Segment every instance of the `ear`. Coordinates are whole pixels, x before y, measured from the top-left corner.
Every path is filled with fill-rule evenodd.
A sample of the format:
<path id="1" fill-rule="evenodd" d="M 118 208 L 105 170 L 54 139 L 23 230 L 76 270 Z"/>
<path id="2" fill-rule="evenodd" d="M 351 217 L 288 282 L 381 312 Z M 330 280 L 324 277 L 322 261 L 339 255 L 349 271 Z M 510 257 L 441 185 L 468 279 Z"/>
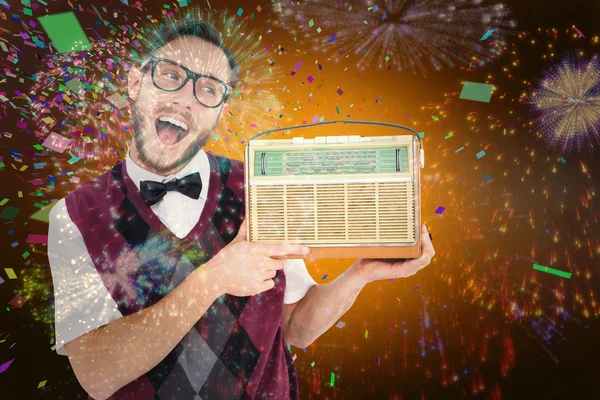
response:
<path id="1" fill-rule="evenodd" d="M 141 85 L 141 81 L 144 74 L 137 68 L 132 66 L 129 71 L 128 76 L 128 96 L 135 101 L 137 100 L 139 89 Z"/>

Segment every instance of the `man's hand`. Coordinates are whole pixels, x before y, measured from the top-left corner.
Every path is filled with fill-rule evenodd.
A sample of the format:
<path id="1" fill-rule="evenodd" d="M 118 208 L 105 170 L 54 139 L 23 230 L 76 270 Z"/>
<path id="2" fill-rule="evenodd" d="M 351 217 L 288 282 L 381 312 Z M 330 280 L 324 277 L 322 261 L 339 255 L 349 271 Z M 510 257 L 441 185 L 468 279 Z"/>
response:
<path id="1" fill-rule="evenodd" d="M 275 284 L 273 279 L 277 271 L 284 268 L 285 259 L 278 260 L 271 257 L 282 257 L 296 254 L 299 259 L 310 253 L 310 247 L 298 244 L 288 243 L 251 243 L 246 240 L 247 220 L 244 220 L 235 239 L 217 253 L 203 268 L 210 273 L 220 294 L 226 293 L 237 296 L 252 296 L 271 289 Z"/>
<path id="2" fill-rule="evenodd" d="M 423 223 L 421 232 L 422 236 L 421 246 L 422 250 L 422 254 L 419 258 L 413 259 L 360 259 L 355 262 L 353 266 L 359 275 L 363 278 L 365 283 L 369 283 L 377 280 L 401 278 L 405 278 L 413 275 L 428 265 L 435 254 L 435 251 L 429 237 L 428 231 Z"/>

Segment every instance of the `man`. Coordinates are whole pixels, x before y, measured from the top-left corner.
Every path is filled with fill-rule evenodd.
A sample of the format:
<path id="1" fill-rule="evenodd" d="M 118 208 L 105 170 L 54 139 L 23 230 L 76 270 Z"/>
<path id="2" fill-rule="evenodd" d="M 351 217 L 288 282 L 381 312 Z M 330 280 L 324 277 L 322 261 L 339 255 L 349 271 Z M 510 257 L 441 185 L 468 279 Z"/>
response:
<path id="1" fill-rule="evenodd" d="M 133 109 L 134 135 L 126 160 L 74 191 L 55 205 L 51 212 L 48 251 L 55 291 L 57 353 L 67 356 L 80 383 L 93 399 L 298 399 L 298 379 L 286 342 L 303 349 L 321 335 L 349 308 L 364 285 L 373 280 L 412 275 L 428 264 L 434 253 L 428 237 L 424 232 L 424 257 L 409 262 L 391 264 L 381 260 L 360 260 L 332 283 L 320 286 L 310 277 L 301 258 L 309 247 L 291 243 L 279 244 L 251 243 L 245 240 L 243 163 L 201 150 L 227 108 L 227 99 L 238 81 L 239 65 L 214 26 L 193 17 L 169 26 L 151 42 L 150 55 L 138 68 L 132 66 L 128 76 L 129 96 L 136 102 Z M 273 258 L 291 255 L 298 258 L 283 260 Z"/>

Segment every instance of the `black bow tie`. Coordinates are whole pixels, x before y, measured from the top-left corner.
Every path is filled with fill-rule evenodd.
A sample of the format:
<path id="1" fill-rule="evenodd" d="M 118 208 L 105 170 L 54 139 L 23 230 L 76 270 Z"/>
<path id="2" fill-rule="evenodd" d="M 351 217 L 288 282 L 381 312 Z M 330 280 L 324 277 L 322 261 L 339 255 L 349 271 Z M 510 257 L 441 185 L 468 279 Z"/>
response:
<path id="1" fill-rule="evenodd" d="M 153 181 L 141 181 L 140 184 L 141 195 L 145 202 L 149 207 L 161 201 L 166 194 L 167 191 L 172 191 L 176 190 L 189 197 L 194 199 L 198 199 L 201 193 L 202 185 L 200 174 L 197 172 L 179 179 L 175 179 L 171 181 L 164 183 Z"/>

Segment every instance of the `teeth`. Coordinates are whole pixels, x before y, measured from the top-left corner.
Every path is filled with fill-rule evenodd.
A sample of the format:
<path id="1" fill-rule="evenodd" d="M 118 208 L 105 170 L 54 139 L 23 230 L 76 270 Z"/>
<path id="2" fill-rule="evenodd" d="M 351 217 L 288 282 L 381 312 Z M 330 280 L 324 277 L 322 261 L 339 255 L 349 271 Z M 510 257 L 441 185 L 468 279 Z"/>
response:
<path id="1" fill-rule="evenodd" d="M 173 118 L 167 117 L 159 117 L 159 121 L 165 121 L 171 123 L 180 127 L 181 128 L 185 131 L 189 130 L 188 129 L 188 125 L 184 122 Z"/>

